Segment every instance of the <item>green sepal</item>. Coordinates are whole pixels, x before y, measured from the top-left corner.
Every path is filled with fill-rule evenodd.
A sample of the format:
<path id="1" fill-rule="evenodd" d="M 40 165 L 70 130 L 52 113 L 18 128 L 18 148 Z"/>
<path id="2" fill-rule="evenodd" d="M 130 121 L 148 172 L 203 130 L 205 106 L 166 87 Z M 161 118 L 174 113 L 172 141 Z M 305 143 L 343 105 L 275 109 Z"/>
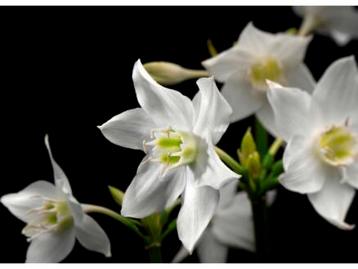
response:
<path id="1" fill-rule="evenodd" d="M 176 219 L 175 219 L 171 221 L 168 225 L 164 232 L 163 232 L 161 236 L 161 240 L 162 240 L 167 236 L 174 230 L 176 229 Z"/>

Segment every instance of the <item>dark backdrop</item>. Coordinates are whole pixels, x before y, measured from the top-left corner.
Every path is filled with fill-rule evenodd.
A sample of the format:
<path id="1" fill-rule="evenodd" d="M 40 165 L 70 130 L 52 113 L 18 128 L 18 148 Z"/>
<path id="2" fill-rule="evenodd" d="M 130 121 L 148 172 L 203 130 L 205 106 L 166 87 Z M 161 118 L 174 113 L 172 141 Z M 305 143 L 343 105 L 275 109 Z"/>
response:
<path id="1" fill-rule="evenodd" d="M 219 51 L 229 48 L 237 38 L 244 26 L 251 20 L 259 28 L 270 32 L 284 31 L 291 27 L 298 27 L 301 20 L 292 12 L 291 7 L 0 7 L 1 121 L 1 182 L 0 195 L 19 191 L 35 180 L 52 180 L 52 172 L 48 156 L 43 142 L 45 133 L 49 134 L 54 156 L 69 178 L 78 201 L 108 206 L 120 210 L 109 196 L 107 185 L 113 185 L 125 190 L 134 175 L 143 153 L 115 146 L 105 139 L 96 127 L 118 113 L 138 106 L 132 84 L 131 73 L 134 62 L 139 58 L 144 62 L 159 60 L 171 61 L 192 68 L 200 68 L 200 62 L 209 57 L 206 46 L 207 38 L 211 39 Z M 358 231 L 346 232 L 336 229 L 316 214 L 305 196 L 293 193 L 280 188 L 276 202 L 271 210 L 270 237 L 270 262 L 357 262 Z M 111 238 L 113 258 L 107 259 L 99 254 L 87 251 L 77 243 L 74 250 L 64 262 L 145 262 L 147 258 L 141 239 L 115 221 L 104 216 L 94 216 Z M 1 204 L 0 209 L 1 252 L 0 262 L 23 262 L 28 244 L 21 232 L 24 224 L 13 216 Z M 316 79 L 320 77 L 328 65 L 337 58 L 353 54 L 357 55 L 358 41 L 353 42 L 341 49 L 329 38 L 316 35 L 308 50 L 306 61 Z M 251 118 L 231 125 L 219 145 L 233 154 L 247 126 L 252 122 Z M 172 236 L 164 242 L 164 259 L 169 262 L 180 246 L 175 231 Z M 245 251 L 231 250 L 229 257 L 230 262 L 255 262 L 255 255 Z M 190 97 L 198 90 L 193 80 L 174 87 Z M 351 223 L 358 223 L 358 205 L 356 200 L 352 206 L 348 218 Z M 198 261 L 194 254 L 188 261 Z"/>

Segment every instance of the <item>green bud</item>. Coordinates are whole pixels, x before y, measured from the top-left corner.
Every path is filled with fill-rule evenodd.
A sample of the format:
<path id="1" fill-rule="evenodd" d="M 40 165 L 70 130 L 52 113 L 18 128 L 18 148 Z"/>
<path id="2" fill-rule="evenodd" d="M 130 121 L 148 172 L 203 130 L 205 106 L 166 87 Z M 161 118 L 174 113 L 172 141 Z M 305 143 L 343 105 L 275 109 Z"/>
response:
<path id="1" fill-rule="evenodd" d="M 108 186 L 110 192 L 112 196 L 112 197 L 118 205 L 122 206 L 123 199 L 124 193 L 120 190 L 114 187 L 110 186 Z"/>
<path id="2" fill-rule="evenodd" d="M 295 35 L 297 35 L 298 31 L 297 28 L 293 27 L 291 28 L 289 28 L 286 32 L 286 34 Z"/>
<path id="3" fill-rule="evenodd" d="M 251 128 L 248 128 L 243 138 L 241 143 L 241 147 L 239 151 L 238 152 L 239 159 L 241 163 L 244 167 L 247 167 L 248 158 L 252 153 L 257 152 L 256 148 L 256 144 L 253 137 L 251 132 Z"/>
<path id="4" fill-rule="evenodd" d="M 247 168 L 249 176 L 249 178 L 256 179 L 260 176 L 261 172 L 261 169 L 260 156 L 258 152 L 254 152 L 250 154 L 247 159 Z"/>
<path id="5" fill-rule="evenodd" d="M 174 85 L 182 82 L 186 80 L 191 79 L 203 77 L 207 77 L 209 75 L 207 71 L 203 70 L 197 70 L 187 69 L 179 65 L 169 62 L 160 61 L 156 62 L 151 62 L 144 64 L 144 67 L 148 73 L 152 76 L 152 78 L 160 84 L 165 85 Z"/>

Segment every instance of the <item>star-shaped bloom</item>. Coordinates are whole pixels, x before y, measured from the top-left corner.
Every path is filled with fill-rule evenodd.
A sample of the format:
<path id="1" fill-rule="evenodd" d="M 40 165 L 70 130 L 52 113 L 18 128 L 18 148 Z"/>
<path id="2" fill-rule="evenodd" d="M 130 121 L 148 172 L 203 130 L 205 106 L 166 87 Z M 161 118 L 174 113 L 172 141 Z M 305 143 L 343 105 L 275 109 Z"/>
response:
<path id="1" fill-rule="evenodd" d="M 337 44 L 343 46 L 347 44 L 351 39 L 358 39 L 358 11 L 354 7 L 348 6 L 297 6 L 293 9 L 299 16 L 303 17 L 303 24 L 300 30 L 300 34 L 306 34 L 312 31 L 317 31 L 322 34 L 329 35 L 335 40 Z"/>
<path id="2" fill-rule="evenodd" d="M 353 57 L 347 57 L 334 62 L 327 70 L 316 86 L 312 96 L 301 90 L 294 88 L 281 88 L 274 84 L 268 94 L 269 100 L 273 107 L 278 131 L 280 135 L 287 143 L 283 159 L 285 172 L 279 180 L 287 189 L 307 195 L 315 210 L 328 221 L 342 229 L 351 229 L 352 225 L 347 224 L 344 220 L 355 193 L 354 189 L 358 187 L 358 81 L 358 71 Z"/>
<path id="3" fill-rule="evenodd" d="M 198 242 L 196 248 L 200 262 L 209 263 L 222 263 L 226 262 L 229 247 L 239 248 L 254 252 L 255 250 L 255 242 L 253 216 L 251 204 L 246 192 L 236 192 L 238 183 L 234 182 L 223 187 L 220 191 L 220 202 L 215 214 L 210 224 L 207 228 Z M 172 262 L 179 262 L 189 255 L 185 248 L 181 248 Z M 268 205 L 272 205 L 277 191 L 272 191 L 267 194 L 267 199 Z"/>
<path id="4" fill-rule="evenodd" d="M 158 212 L 173 204 L 178 197 L 182 194 L 183 201 L 177 222 L 179 238 L 190 252 L 212 217 L 219 201 L 219 193 L 218 189 L 227 183 L 240 177 L 224 165 L 214 151 L 214 146 L 227 129 L 232 111 L 229 105 L 221 95 L 212 78 L 203 78 L 198 80 L 199 91 L 192 101 L 177 91 L 166 88 L 153 81 L 138 59 L 134 67 L 133 78 L 135 90 L 138 101 L 142 108 L 137 108 L 123 112 L 99 127 L 106 138 L 115 144 L 125 147 L 144 150 L 146 156 L 139 166 L 135 177 L 125 193 L 122 208 L 122 215 L 137 218 L 143 218 L 153 213 Z"/>
<path id="5" fill-rule="evenodd" d="M 267 87 L 266 80 L 274 81 L 287 86 L 299 87 L 308 91 L 312 91 L 314 87 L 314 81 L 308 69 L 303 63 L 305 52 L 312 37 L 301 37 L 283 33 L 273 34 L 261 31 L 255 28 L 252 23 L 249 23 L 242 32 L 237 42 L 233 47 L 202 63 L 205 68 L 219 81 L 224 83 L 222 93 L 233 109 L 232 121 L 240 120 L 253 114 L 255 114 L 262 123 L 271 133 L 275 135 L 273 113 L 266 96 Z"/>
<path id="6" fill-rule="evenodd" d="M 27 224 L 21 233 L 28 237 L 30 244 L 27 253 L 26 262 L 58 262 L 62 260 L 70 253 L 74 246 L 76 238 L 86 249 L 102 253 L 108 257 L 111 256 L 110 249 L 110 242 L 106 234 L 94 219 L 83 212 L 81 205 L 73 196 L 68 180 L 63 171 L 55 161 L 52 156 L 48 142 L 47 135 L 45 141 L 51 160 L 55 181 L 55 185 L 46 181 L 36 181 L 18 193 L 5 195 L 1 198 L 1 202 L 7 207 L 12 214 Z"/>

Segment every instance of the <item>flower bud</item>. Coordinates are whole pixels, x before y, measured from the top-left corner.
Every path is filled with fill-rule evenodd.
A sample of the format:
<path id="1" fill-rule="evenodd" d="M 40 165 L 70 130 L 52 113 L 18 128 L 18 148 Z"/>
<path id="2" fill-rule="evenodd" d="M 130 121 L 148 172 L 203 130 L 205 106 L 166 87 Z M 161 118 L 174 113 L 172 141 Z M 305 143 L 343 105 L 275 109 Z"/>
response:
<path id="1" fill-rule="evenodd" d="M 189 79 L 204 77 L 206 77 L 209 75 L 207 71 L 203 70 L 197 70 L 187 69 L 179 65 L 173 63 L 167 62 L 151 62 L 144 64 L 144 67 L 148 73 L 152 76 L 152 78 L 160 84 L 165 85 L 174 85 Z"/>
<path id="2" fill-rule="evenodd" d="M 113 199 L 115 200 L 115 202 L 121 206 L 122 205 L 124 193 L 120 190 L 114 187 L 110 186 L 108 186 L 108 187 Z"/>
<path id="3" fill-rule="evenodd" d="M 239 149 L 238 153 L 241 164 L 246 167 L 249 156 L 253 153 L 257 151 L 256 149 L 256 145 L 250 129 L 249 127 L 242 140 L 240 149 Z"/>

